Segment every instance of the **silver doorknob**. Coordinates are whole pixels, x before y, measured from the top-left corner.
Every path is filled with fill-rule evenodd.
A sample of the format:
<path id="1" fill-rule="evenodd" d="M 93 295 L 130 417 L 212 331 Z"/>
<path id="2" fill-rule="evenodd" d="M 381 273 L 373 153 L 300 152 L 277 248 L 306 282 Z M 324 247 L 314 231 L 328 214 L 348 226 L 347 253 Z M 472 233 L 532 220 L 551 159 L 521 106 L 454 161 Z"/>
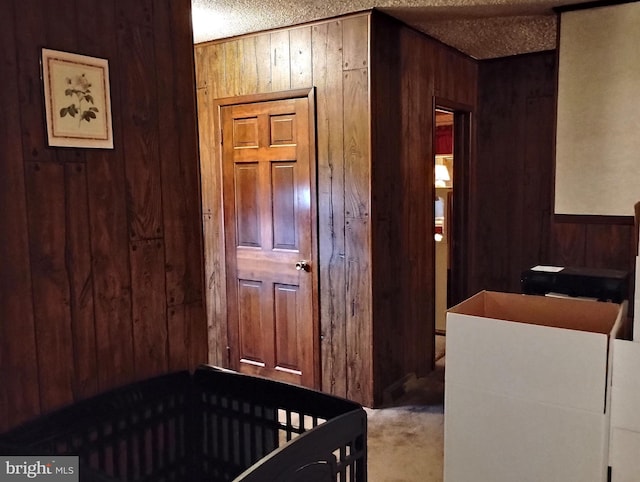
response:
<path id="1" fill-rule="evenodd" d="M 310 266 L 308 262 L 305 260 L 301 260 L 297 262 L 296 262 L 295 266 L 296 270 L 301 271 L 308 271 L 310 270 Z"/>

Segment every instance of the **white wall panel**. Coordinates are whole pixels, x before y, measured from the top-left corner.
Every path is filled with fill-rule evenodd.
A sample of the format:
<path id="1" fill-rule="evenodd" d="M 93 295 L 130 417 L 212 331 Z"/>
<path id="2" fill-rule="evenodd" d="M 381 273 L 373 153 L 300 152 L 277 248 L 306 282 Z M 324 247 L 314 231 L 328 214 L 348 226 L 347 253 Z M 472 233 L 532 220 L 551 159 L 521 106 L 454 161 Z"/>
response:
<path id="1" fill-rule="evenodd" d="M 562 13 L 560 26 L 556 159 L 555 214 L 633 216 L 633 206 L 640 198 L 640 2 L 624 4 Z"/>

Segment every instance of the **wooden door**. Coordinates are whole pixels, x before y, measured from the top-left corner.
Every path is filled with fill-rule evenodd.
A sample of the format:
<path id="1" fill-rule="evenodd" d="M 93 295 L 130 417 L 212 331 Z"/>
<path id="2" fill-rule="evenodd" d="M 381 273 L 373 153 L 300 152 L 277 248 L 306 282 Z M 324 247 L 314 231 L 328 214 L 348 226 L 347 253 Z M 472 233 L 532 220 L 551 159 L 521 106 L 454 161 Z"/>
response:
<path id="1" fill-rule="evenodd" d="M 221 108 L 224 219 L 227 273 L 229 355 L 232 369 L 316 388 L 319 380 L 319 338 L 316 310 L 316 257 L 313 249 L 314 243 L 312 187 L 314 169 L 311 150 L 312 123 L 309 114 L 309 98 L 299 98 L 225 106 Z"/>

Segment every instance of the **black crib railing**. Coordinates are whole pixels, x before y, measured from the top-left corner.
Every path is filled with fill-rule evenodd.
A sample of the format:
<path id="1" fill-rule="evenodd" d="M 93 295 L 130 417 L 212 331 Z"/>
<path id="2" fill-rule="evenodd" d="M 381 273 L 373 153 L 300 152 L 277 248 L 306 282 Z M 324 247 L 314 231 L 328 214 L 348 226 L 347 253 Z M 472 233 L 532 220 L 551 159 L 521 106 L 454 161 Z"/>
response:
<path id="1" fill-rule="evenodd" d="M 147 481 L 151 482 L 224 481 L 299 481 L 328 480 L 347 482 L 366 481 L 366 414 L 359 404 L 301 387 L 202 365 L 192 374 L 186 371 L 165 375 L 119 388 L 46 415 L 0 436 L 0 453 L 11 455 L 79 455 L 82 481 Z"/>

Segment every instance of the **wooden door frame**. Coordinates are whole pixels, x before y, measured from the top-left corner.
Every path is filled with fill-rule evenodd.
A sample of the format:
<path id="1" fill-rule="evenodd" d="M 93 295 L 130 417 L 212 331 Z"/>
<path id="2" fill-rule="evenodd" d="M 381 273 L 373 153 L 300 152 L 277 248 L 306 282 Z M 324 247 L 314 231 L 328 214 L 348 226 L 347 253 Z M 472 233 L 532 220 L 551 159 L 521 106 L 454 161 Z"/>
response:
<path id="1" fill-rule="evenodd" d="M 454 161 L 453 178 L 453 210 L 450 243 L 452 272 L 456 274 L 450 286 L 452 293 L 453 305 L 467 298 L 470 258 L 470 244 L 471 220 L 469 215 L 470 209 L 470 195 L 471 191 L 473 143 L 473 107 L 443 98 L 434 97 L 432 109 L 433 115 L 433 154 L 431 158 L 435 159 L 435 112 L 438 108 L 452 112 L 454 117 L 453 126 L 453 157 Z M 431 188 L 435 197 L 435 187 Z"/>
<path id="2" fill-rule="evenodd" d="M 216 99 L 212 102 L 214 127 L 214 163 L 210 171 L 220 179 L 217 197 L 217 205 L 223 210 L 223 182 L 222 109 L 227 106 L 301 98 L 307 98 L 309 109 L 309 151 L 310 201 L 312 252 L 311 267 L 312 284 L 313 338 L 313 374 L 314 386 L 319 389 L 321 384 L 321 360 L 319 294 L 319 273 L 317 193 L 316 113 L 315 100 L 315 87 L 266 93 L 243 95 Z M 207 309 L 207 312 L 220 313 L 220 317 L 210 322 L 223 326 L 210 326 L 209 330 L 223 337 L 224 343 L 217 343 L 218 350 L 225 353 L 217 353 L 215 358 L 224 361 L 223 366 L 227 368 L 231 367 L 228 327 L 228 310 L 226 304 L 227 295 L 226 282 L 226 249 L 224 232 L 225 228 L 224 216 L 221 211 L 218 226 L 220 230 L 215 247 L 223 261 L 206 285 L 217 285 L 219 295 L 207 296 L 206 303 L 215 305 L 215 310 Z"/>

